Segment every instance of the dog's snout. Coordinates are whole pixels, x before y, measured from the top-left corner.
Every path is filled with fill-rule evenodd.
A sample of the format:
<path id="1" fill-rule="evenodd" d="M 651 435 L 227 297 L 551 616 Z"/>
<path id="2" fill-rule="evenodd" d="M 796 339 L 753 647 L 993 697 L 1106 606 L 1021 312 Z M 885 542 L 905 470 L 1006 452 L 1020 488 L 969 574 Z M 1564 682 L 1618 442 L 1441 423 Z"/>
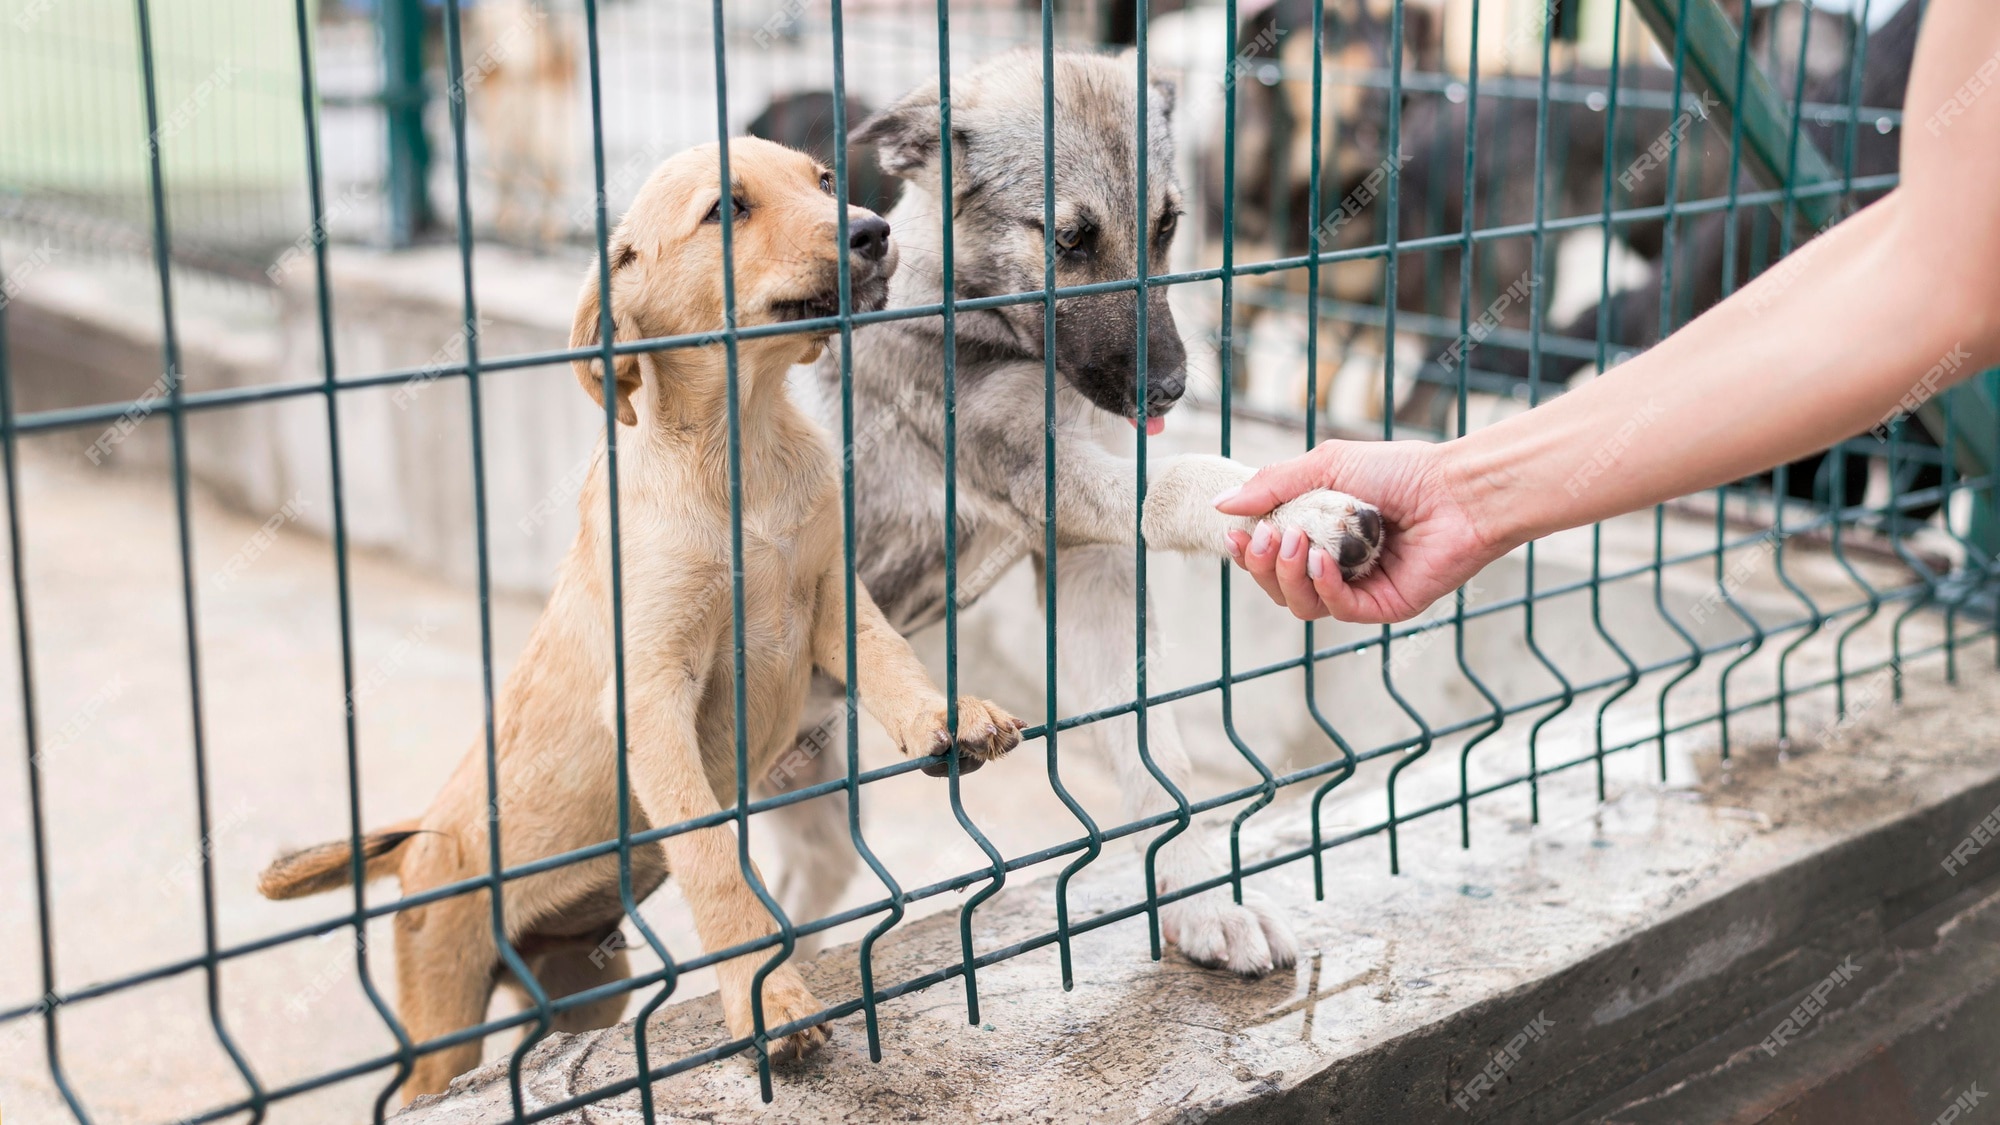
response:
<path id="1" fill-rule="evenodd" d="M 879 216 L 870 215 L 851 222 L 849 228 L 849 245 L 852 252 L 870 261 L 880 261 L 887 253 L 891 226 Z"/>
<path id="2" fill-rule="evenodd" d="M 1173 405 L 1181 398 L 1185 390 L 1185 377 L 1183 371 L 1174 371 L 1148 379 L 1147 404 L 1149 412 L 1154 412 Z"/>

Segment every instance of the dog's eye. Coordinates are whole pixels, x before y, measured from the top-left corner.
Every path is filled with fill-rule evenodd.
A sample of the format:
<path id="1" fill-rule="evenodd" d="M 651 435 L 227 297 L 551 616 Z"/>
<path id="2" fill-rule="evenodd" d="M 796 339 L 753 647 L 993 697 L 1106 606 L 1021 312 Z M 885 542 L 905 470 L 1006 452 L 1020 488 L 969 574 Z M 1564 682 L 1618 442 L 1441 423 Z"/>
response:
<path id="1" fill-rule="evenodd" d="M 741 197 L 732 197 L 733 211 L 733 218 L 737 221 L 747 218 L 749 214 L 749 208 Z M 704 217 L 704 223 L 717 223 L 721 222 L 720 207 L 720 199 Z"/>
<path id="2" fill-rule="evenodd" d="M 1054 241 L 1059 253 L 1066 257 L 1079 258 L 1088 254 L 1086 243 L 1090 232 L 1081 228 L 1059 228 L 1054 235 Z"/>
<path id="3" fill-rule="evenodd" d="M 822 192 L 830 196 L 835 195 L 835 179 L 833 173 L 829 171 L 823 171 L 820 176 L 819 185 Z"/>
<path id="4" fill-rule="evenodd" d="M 1155 237 L 1162 245 L 1171 239 L 1177 229 L 1180 212 L 1173 210 L 1169 210 L 1164 213 L 1159 221 Z"/>

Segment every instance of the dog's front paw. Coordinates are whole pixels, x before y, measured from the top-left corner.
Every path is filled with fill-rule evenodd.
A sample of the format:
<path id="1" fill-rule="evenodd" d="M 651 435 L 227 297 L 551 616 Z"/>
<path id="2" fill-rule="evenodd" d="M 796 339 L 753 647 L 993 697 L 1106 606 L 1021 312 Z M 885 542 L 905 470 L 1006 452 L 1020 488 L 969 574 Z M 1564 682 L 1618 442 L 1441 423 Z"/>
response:
<path id="1" fill-rule="evenodd" d="M 1243 905 L 1231 902 L 1220 889 L 1161 907 L 1162 935 L 1190 960 L 1205 967 L 1223 969 L 1252 979 L 1297 963 L 1297 941 L 1290 928 L 1262 898 L 1246 893 Z"/>
<path id="2" fill-rule="evenodd" d="M 958 741 L 961 775 L 975 771 L 987 761 L 1002 757 L 1020 743 L 1020 732 L 1026 724 L 990 702 L 972 697 L 961 697 L 958 704 Z M 948 754 L 953 744 L 945 710 L 941 708 L 925 715 L 898 738 L 905 755 L 925 759 L 922 772 L 933 777 L 947 776 L 949 772 Z"/>
<path id="3" fill-rule="evenodd" d="M 763 1027 L 773 1029 L 812 1016 L 822 1009 L 792 965 L 781 965 L 766 978 L 763 987 Z M 831 1039 L 831 1027 L 825 1024 L 820 1024 L 766 1040 L 765 1046 L 773 1065 L 795 1061 L 813 1053 Z M 747 981 L 734 989 L 726 983 L 722 988 L 726 1022 L 732 1035 L 740 1038 L 756 1034 Z"/>
<path id="4" fill-rule="evenodd" d="M 1372 572 L 1381 553 L 1384 539 L 1384 524 L 1379 511 L 1373 506 L 1346 494 L 1329 490 L 1316 490 L 1301 495 L 1275 509 L 1268 518 L 1279 529 L 1296 528 L 1304 532 L 1310 541 L 1337 561 L 1344 579 L 1352 581 L 1364 578 Z"/>

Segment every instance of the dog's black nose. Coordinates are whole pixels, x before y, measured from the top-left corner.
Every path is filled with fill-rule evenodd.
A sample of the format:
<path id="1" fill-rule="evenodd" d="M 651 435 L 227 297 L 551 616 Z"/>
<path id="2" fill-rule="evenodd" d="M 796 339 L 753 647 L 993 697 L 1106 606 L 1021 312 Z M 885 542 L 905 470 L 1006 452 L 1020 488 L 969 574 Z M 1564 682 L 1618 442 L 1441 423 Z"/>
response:
<path id="1" fill-rule="evenodd" d="M 1184 372 L 1177 371 L 1149 379 L 1147 390 L 1147 402 L 1149 414 L 1157 414 L 1172 406 L 1181 398 L 1185 391 L 1185 381 Z"/>
<path id="2" fill-rule="evenodd" d="M 870 216 L 850 222 L 849 244 L 852 251 L 871 261 L 879 261 L 886 255 L 891 227 L 882 217 Z"/>

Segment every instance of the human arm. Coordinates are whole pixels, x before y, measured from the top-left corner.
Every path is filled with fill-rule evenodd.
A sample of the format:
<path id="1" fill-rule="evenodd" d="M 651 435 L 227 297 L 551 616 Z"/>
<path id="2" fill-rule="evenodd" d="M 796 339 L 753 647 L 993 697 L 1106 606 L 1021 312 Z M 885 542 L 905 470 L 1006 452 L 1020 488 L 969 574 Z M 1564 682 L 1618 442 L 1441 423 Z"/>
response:
<path id="1" fill-rule="evenodd" d="M 1288 537 L 1230 535 L 1231 552 L 1273 597 L 1299 615 L 1375 623 L 1408 619 L 1522 542 L 1747 476 L 1871 428 L 1913 393 L 1928 394 L 2000 360 L 2000 93 L 1977 76 L 2000 70 L 2000 11 L 1976 0 L 1936 0 L 1926 18 L 1909 84 L 1900 185 L 1882 200 L 1829 231 L 1762 276 L 1655 347 L 1580 388 L 1530 411 L 1446 444 L 1328 442 L 1302 457 L 1266 469 L 1236 494 L 1217 498 L 1224 513 L 1256 515 L 1308 487 L 1334 487 L 1376 502 L 1392 530 L 1377 574 L 1352 585 Z M 1955 356 L 1949 372 L 1931 374 Z"/>

